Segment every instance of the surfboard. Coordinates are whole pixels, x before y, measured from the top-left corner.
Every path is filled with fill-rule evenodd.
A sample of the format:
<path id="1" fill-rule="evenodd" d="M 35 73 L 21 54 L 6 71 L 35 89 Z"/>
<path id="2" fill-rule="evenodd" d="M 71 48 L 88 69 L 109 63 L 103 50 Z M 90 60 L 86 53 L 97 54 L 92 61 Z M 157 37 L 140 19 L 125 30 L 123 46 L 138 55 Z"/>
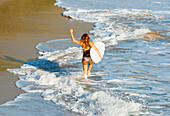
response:
<path id="1" fill-rule="evenodd" d="M 91 59 L 92 59 L 94 63 L 99 63 L 101 60 L 100 56 L 98 54 L 94 48 L 93 47 L 90 49 L 90 53 Z M 99 51 L 102 57 L 103 57 L 105 50 L 105 44 L 102 42 L 97 42 L 95 43 L 94 43 L 97 48 Z"/>

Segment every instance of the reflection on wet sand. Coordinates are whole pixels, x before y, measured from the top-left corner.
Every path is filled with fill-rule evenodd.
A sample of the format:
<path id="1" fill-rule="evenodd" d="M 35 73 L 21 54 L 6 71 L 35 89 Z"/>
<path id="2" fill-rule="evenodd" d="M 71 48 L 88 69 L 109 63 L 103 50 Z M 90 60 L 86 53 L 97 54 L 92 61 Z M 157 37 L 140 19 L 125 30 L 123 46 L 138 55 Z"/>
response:
<path id="1" fill-rule="evenodd" d="M 159 40 L 163 39 L 163 37 L 159 34 L 161 33 L 157 32 L 151 31 L 151 32 L 141 35 L 138 36 L 138 38 L 142 38 L 150 41 Z"/>

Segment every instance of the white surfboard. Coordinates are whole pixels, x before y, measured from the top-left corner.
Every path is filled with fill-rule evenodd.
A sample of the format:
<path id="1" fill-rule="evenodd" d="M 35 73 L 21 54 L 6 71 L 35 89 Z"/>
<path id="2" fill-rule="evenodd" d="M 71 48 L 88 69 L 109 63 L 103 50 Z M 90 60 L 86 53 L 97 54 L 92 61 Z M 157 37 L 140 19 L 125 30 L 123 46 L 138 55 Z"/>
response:
<path id="1" fill-rule="evenodd" d="M 94 63 L 99 63 L 101 60 L 100 56 L 98 54 L 94 48 L 93 47 L 90 49 L 90 53 L 91 59 L 92 59 Z M 103 57 L 105 50 L 105 44 L 102 42 L 97 42 L 95 43 L 94 43 L 97 48 L 99 51 L 102 57 Z"/>

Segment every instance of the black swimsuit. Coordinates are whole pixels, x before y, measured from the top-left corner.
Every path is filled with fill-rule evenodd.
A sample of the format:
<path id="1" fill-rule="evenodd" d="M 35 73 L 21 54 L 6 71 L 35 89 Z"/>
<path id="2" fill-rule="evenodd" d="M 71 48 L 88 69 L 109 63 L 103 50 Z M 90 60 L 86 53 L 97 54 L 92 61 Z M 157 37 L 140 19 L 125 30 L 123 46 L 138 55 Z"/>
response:
<path id="1" fill-rule="evenodd" d="M 83 57 L 90 57 L 90 49 L 87 50 L 83 52 Z"/>
<path id="2" fill-rule="evenodd" d="M 91 59 L 90 54 L 90 49 L 86 49 L 82 48 L 86 51 L 83 51 L 83 59 L 86 59 L 84 60 L 89 61 Z"/>

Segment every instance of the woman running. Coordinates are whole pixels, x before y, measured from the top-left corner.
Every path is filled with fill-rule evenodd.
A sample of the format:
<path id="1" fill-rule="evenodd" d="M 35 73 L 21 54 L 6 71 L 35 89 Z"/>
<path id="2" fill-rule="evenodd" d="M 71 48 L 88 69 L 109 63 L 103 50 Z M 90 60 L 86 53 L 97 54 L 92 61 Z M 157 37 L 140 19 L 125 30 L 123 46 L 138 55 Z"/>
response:
<path id="1" fill-rule="evenodd" d="M 96 51 L 102 60 L 102 57 L 99 51 L 96 47 L 92 41 L 90 41 L 90 38 L 87 33 L 83 34 L 80 40 L 81 41 L 75 40 L 73 33 L 73 29 L 71 28 L 70 27 L 70 31 L 71 37 L 73 42 L 82 46 L 83 50 L 83 56 L 82 60 L 83 70 L 83 74 L 86 79 L 88 75 L 89 78 L 90 74 L 90 71 L 92 67 L 93 63 L 93 62 L 90 56 L 90 49 L 93 47 Z M 88 71 L 87 72 L 87 67 L 89 63 Z"/>

